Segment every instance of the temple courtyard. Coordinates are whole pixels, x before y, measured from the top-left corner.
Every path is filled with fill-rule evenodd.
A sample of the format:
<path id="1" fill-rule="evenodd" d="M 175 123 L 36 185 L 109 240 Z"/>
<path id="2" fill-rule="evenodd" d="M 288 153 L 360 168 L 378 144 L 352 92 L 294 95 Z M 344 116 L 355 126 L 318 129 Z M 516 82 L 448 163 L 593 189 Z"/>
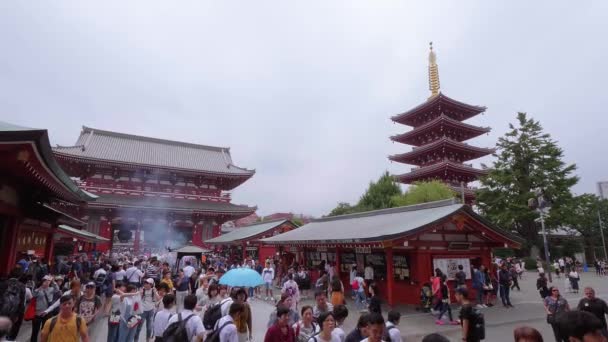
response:
<path id="1" fill-rule="evenodd" d="M 506 309 L 500 305 L 489 308 L 483 309 L 486 321 L 486 340 L 494 342 L 513 342 L 513 329 L 518 326 L 527 325 L 538 329 L 546 340 L 553 340 L 551 327 L 546 323 L 545 312 L 542 306 L 539 295 L 535 288 L 536 276 L 535 272 L 527 272 L 520 284 L 521 290 L 512 292 L 511 298 L 514 308 Z M 421 341 L 423 336 L 432 332 L 442 333 L 453 341 L 460 341 L 460 335 L 459 326 L 435 326 L 435 319 L 430 314 L 417 312 L 414 307 L 401 306 L 396 308 L 403 313 L 400 328 L 404 340 L 409 342 Z M 571 307 L 575 307 L 582 296 L 582 289 L 586 286 L 594 287 L 598 296 L 604 299 L 608 298 L 608 278 L 595 276 L 593 272 L 581 273 L 581 290 L 579 294 L 566 293 L 564 279 L 554 279 L 553 284 L 559 287 L 561 292 L 568 301 Z M 263 341 L 269 316 L 274 308 L 270 303 L 257 299 L 250 301 L 254 315 L 253 322 L 255 327 L 254 334 L 254 341 Z M 105 318 L 93 324 L 91 335 L 91 341 L 105 341 L 107 334 L 107 319 Z M 353 329 L 359 316 L 358 312 L 351 311 L 346 321 L 344 330 L 349 331 Z M 24 322 L 19 335 L 18 341 L 29 340 L 31 329 L 31 323 Z M 453 306 L 453 313 L 457 318 L 458 312 L 457 307 Z M 312 304 L 312 300 L 306 299 L 303 304 Z M 145 342 L 144 336 L 140 336 L 140 342 Z M 354 308 L 354 304 L 350 303 L 349 308 Z M 382 309 L 385 317 L 386 317 L 386 309 Z"/>

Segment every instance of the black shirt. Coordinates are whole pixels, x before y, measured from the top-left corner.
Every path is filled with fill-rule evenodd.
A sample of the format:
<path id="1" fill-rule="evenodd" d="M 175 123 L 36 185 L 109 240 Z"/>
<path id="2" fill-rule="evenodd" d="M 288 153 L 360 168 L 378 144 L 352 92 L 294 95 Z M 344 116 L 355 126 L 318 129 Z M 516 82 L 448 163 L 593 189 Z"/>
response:
<path id="1" fill-rule="evenodd" d="M 466 274 L 465 272 L 461 270 L 462 271 L 457 272 L 455 276 L 456 284 L 457 285 L 465 285 L 466 279 Z"/>
<path id="2" fill-rule="evenodd" d="M 476 317 L 473 306 L 470 304 L 466 304 L 462 306 L 460 311 L 459 318 L 461 322 L 461 325 L 463 325 L 464 320 L 468 320 L 469 324 L 468 325 L 469 329 L 467 332 L 467 342 L 480 341 L 474 335 L 473 328 L 475 323 Z"/>
<path id="3" fill-rule="evenodd" d="M 596 316 L 601 321 L 604 328 L 608 327 L 607 326 L 605 316 L 608 312 L 608 306 L 605 301 L 599 298 L 595 298 L 591 300 L 587 299 L 588 298 L 584 298 L 579 301 L 578 310 L 585 311 L 589 312 Z"/>
<path id="4" fill-rule="evenodd" d="M 369 306 L 368 304 L 369 312 L 372 313 L 377 313 L 381 314 L 381 303 L 380 299 L 376 296 L 372 296 L 370 299 Z"/>
<path id="5" fill-rule="evenodd" d="M 365 337 L 363 336 L 358 328 L 356 328 L 348 334 L 345 339 L 345 342 L 359 342 L 365 339 Z"/>

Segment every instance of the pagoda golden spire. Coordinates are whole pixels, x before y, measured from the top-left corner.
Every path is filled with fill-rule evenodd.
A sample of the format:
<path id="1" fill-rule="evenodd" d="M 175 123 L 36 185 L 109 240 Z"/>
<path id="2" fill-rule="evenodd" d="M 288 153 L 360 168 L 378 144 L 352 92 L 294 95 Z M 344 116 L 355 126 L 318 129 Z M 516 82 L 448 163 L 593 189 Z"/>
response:
<path id="1" fill-rule="evenodd" d="M 431 92 L 431 96 L 428 98 L 430 99 L 438 95 L 440 91 L 440 84 L 439 77 L 438 66 L 436 62 L 436 55 L 433 49 L 433 44 L 434 43 L 430 42 L 429 63 L 428 71 L 429 75 L 429 89 Z"/>

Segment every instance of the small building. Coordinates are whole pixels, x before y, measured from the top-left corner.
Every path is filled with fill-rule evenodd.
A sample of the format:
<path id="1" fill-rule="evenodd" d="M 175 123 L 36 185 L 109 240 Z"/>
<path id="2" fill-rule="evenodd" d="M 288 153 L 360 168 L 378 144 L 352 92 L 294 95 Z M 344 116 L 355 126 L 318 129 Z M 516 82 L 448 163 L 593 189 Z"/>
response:
<path id="1" fill-rule="evenodd" d="M 228 233 L 206 241 L 207 244 L 229 248 L 231 255 L 242 260 L 249 258 L 257 260 L 262 264 L 267 257 L 273 258 L 277 250 L 274 246 L 262 245 L 259 239 L 275 236 L 293 230 L 298 226 L 289 220 L 280 219 L 278 220 L 261 222 L 247 226 L 236 228 Z"/>
<path id="2" fill-rule="evenodd" d="M 323 260 L 334 264 L 346 288 L 350 288 L 349 272 L 355 265 L 360 273 L 367 266 L 371 266 L 381 294 L 391 306 L 398 303 L 417 304 L 420 300 L 420 288 L 431 279 L 434 269 L 439 268 L 452 280 L 459 264 L 463 266 L 470 283 L 472 269 L 481 265 L 491 266 L 492 248 L 500 247 L 519 248 L 521 243 L 516 237 L 492 224 L 467 206 L 451 199 L 416 205 L 318 219 L 297 229 L 260 240 L 264 245 L 279 247 L 297 253 L 300 262 L 315 270 Z"/>
<path id="3" fill-rule="evenodd" d="M 100 240 L 96 235 L 86 233 L 76 228 L 65 229 L 61 226 L 65 224 L 82 228 L 86 223 L 70 214 L 69 211 L 77 211 L 80 206 L 95 200 L 96 196 L 80 189 L 62 169 L 54 158 L 46 130 L 23 127 L 0 122 L 0 196 L 0 274 L 5 275 L 11 270 L 20 256 L 24 254 L 34 255 L 45 258 L 51 261 L 54 254 L 55 243 L 65 238 L 69 239 L 70 252 L 86 249 Z"/>

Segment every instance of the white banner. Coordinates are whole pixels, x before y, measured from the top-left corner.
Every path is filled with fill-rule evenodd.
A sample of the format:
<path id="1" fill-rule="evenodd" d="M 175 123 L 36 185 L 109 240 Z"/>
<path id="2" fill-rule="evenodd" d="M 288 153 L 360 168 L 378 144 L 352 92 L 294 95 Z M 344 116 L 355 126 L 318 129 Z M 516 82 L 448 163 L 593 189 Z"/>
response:
<path id="1" fill-rule="evenodd" d="M 433 275 L 435 274 L 434 270 L 438 268 L 445 274 L 449 280 L 454 280 L 455 275 L 458 271 L 458 265 L 463 265 L 463 270 L 466 274 L 466 279 L 471 279 L 471 273 L 470 260 L 466 258 L 433 258 Z"/>

